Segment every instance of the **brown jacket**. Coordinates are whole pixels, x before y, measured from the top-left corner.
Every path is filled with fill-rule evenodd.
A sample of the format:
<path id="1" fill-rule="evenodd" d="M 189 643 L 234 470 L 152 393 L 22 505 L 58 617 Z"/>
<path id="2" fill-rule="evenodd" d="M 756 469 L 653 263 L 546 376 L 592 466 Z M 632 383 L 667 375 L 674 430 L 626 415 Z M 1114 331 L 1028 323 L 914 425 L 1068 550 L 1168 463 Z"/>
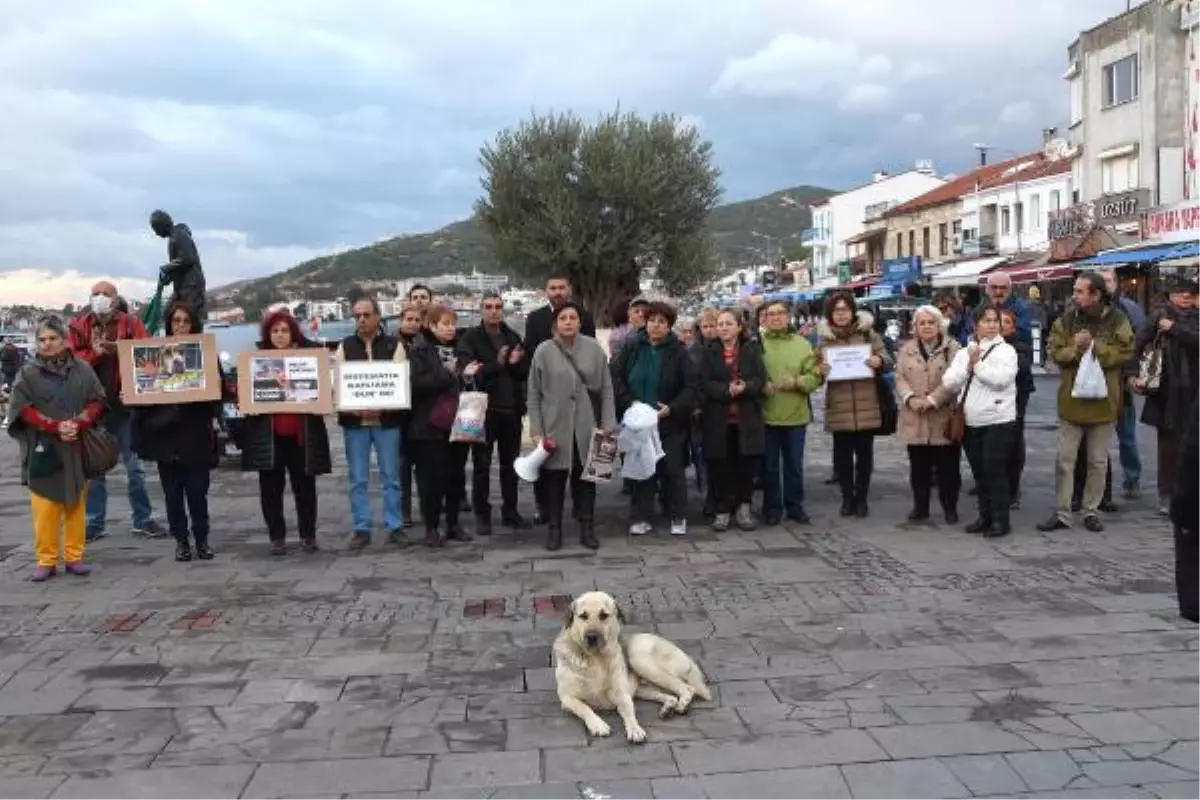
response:
<path id="1" fill-rule="evenodd" d="M 825 427 L 828 432 L 848 432 L 877 430 L 881 427 L 882 421 L 878 398 L 878 391 L 874 378 L 848 381 L 837 381 L 826 384 L 826 412 Z M 882 339 L 873 329 L 874 319 L 870 313 L 859 310 L 855 326 L 844 330 L 835 330 L 824 319 L 819 325 L 819 335 L 818 360 L 823 363 L 826 359 L 825 349 L 834 346 L 870 344 L 872 354 L 880 357 L 884 363 L 884 372 L 892 367 L 892 363 Z"/>
<path id="2" fill-rule="evenodd" d="M 928 360 L 922 357 L 917 338 L 909 339 L 897 353 L 896 378 L 896 396 L 900 408 L 896 440 L 907 445 L 948 445 L 953 443 L 946 437 L 947 424 L 954 406 L 953 402 L 942 404 L 936 409 L 920 413 L 907 408 L 906 403 L 911 396 L 922 398 L 935 392 L 941 384 L 943 375 L 960 348 L 958 342 L 944 332 L 940 343 L 935 347 Z"/>

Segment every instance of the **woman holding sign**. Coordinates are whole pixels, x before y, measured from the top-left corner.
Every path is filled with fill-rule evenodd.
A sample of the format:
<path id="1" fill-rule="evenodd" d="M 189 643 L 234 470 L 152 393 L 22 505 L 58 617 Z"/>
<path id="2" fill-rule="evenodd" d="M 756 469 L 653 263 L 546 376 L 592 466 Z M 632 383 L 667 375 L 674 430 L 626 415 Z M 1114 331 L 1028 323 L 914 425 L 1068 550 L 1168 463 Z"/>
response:
<path id="1" fill-rule="evenodd" d="M 833 434 L 834 464 L 842 495 L 841 516 L 867 517 L 869 513 L 867 499 L 873 467 L 874 435 L 884 424 L 876 377 L 893 366 L 882 339 L 874 329 L 874 318 L 869 312 L 857 310 L 854 295 L 846 291 L 832 293 L 826 305 L 826 316 L 819 326 L 820 343 L 819 350 L 820 370 L 828 383 L 826 391 L 826 429 Z"/>

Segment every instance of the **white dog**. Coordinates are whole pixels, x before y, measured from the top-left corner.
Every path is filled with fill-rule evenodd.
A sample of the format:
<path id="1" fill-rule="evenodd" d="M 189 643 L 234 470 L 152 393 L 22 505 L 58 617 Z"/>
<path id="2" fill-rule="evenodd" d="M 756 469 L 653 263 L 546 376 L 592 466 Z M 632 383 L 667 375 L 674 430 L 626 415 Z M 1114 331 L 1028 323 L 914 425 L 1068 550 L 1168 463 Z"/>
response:
<path id="1" fill-rule="evenodd" d="M 633 634 L 622 644 L 621 637 L 624 616 L 614 599 L 604 592 L 588 592 L 573 601 L 569 607 L 564 628 L 557 637 L 553 646 L 558 697 L 563 709 L 581 718 L 590 734 L 600 737 L 608 736 L 612 729 L 593 709 L 616 709 L 623 722 L 627 739 L 635 743 L 644 742 L 646 734 L 636 719 L 634 697 L 661 703 L 660 716 L 686 712 L 695 696 L 711 701 L 711 693 L 699 668 L 689 656 L 668 640 L 653 634 Z"/>

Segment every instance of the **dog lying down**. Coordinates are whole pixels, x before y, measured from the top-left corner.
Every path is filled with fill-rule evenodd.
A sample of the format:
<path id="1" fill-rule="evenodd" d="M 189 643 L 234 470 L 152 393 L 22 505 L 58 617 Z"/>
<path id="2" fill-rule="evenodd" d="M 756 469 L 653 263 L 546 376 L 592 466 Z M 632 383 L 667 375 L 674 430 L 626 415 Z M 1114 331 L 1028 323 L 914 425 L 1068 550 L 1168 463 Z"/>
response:
<path id="1" fill-rule="evenodd" d="M 593 709 L 616 709 L 623 723 L 628 741 L 641 744 L 647 735 L 636 719 L 634 697 L 661 704 L 660 717 L 686 712 L 695 696 L 711 701 L 711 693 L 698 666 L 689 656 L 673 643 L 655 634 L 639 633 L 622 638 L 624 617 L 615 600 L 605 592 L 588 592 L 573 600 L 568 610 L 564 628 L 557 636 L 553 646 L 557 692 L 562 708 L 580 718 L 593 736 L 604 737 L 610 734 L 610 727 Z"/>

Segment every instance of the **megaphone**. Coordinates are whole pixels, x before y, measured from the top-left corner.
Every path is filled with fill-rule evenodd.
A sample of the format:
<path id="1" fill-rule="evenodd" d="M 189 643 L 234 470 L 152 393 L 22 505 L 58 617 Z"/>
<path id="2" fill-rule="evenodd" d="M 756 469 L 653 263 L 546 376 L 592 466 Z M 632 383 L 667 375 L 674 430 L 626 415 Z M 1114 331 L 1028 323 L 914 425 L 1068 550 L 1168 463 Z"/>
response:
<path id="1" fill-rule="evenodd" d="M 552 449 L 546 449 L 545 439 L 539 441 L 538 446 L 526 455 L 514 460 L 514 470 L 521 479 L 527 482 L 536 482 L 540 470 L 542 466 L 552 453 Z"/>

